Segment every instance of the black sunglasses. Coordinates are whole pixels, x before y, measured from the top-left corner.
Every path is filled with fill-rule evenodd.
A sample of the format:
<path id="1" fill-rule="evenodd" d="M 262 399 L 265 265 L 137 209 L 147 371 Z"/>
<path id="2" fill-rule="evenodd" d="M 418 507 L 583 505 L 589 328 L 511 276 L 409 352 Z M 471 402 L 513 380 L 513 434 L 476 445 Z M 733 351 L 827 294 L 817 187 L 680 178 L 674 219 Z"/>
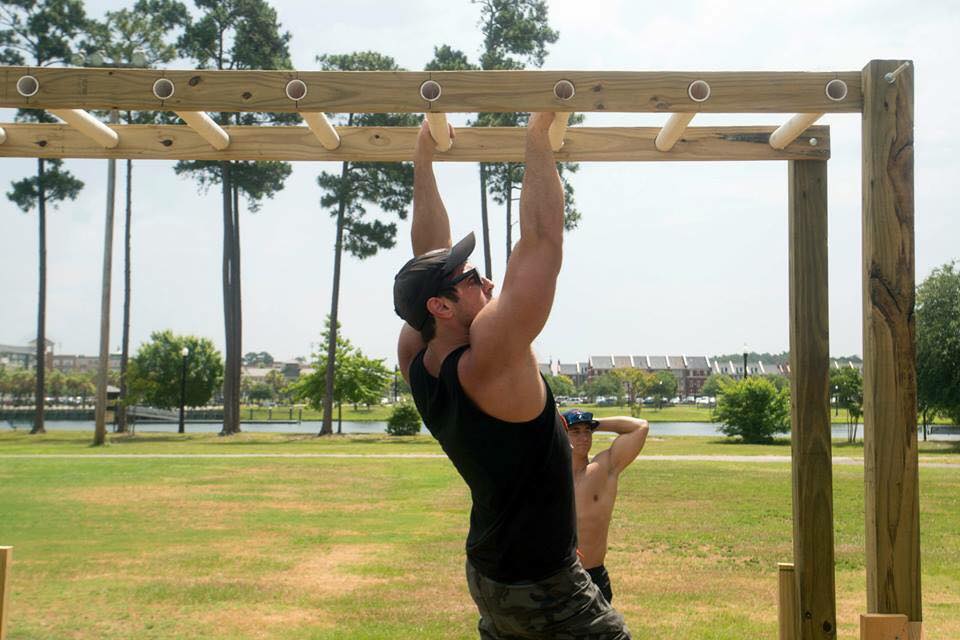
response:
<path id="1" fill-rule="evenodd" d="M 445 282 L 445 284 L 452 287 L 466 280 L 471 280 L 473 284 L 480 285 L 482 284 L 482 279 L 477 269 L 473 268 L 464 272 L 461 274 Z"/>

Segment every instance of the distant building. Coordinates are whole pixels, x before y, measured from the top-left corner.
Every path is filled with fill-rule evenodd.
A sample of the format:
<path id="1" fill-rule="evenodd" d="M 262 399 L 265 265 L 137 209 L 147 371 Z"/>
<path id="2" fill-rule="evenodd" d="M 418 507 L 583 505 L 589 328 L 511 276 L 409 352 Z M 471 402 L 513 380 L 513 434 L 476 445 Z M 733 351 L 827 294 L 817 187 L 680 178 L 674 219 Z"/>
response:
<path id="1" fill-rule="evenodd" d="M 36 365 L 36 340 L 31 340 L 26 346 L 6 345 L 0 345 L 0 366 L 4 366 L 10 368 L 34 368 Z M 46 338 L 46 368 L 49 369 L 53 367 L 54 341 Z"/>
<path id="2" fill-rule="evenodd" d="M 99 356 L 72 355 L 64 354 L 52 355 L 53 368 L 65 374 L 97 372 L 99 366 Z M 119 372 L 122 358 L 121 354 L 109 354 L 108 365 L 109 370 Z"/>

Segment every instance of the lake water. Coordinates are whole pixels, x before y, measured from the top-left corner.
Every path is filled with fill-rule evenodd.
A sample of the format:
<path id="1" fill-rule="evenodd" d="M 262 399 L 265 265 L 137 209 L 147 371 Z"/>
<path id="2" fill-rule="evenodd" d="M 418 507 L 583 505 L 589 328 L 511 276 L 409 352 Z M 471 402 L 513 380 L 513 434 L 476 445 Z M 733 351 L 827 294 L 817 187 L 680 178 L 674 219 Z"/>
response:
<path id="1" fill-rule="evenodd" d="M 700 422 L 650 422 L 650 432 L 652 436 L 720 436 L 719 424 Z M 255 433 L 283 433 L 302 434 L 319 433 L 322 423 L 318 421 L 305 421 L 296 423 L 241 422 L 241 431 Z M 386 432 L 386 422 L 367 421 L 363 422 L 343 421 L 341 431 L 345 434 L 377 434 Z M 60 421 L 49 420 L 44 424 L 49 431 L 94 431 L 94 421 Z M 179 425 L 172 423 L 139 422 L 136 426 L 136 431 L 140 433 L 176 433 Z M 210 422 L 185 422 L 186 433 L 218 433 L 221 428 L 220 423 Z M 941 433 L 928 436 L 932 440 L 960 441 L 960 433 Z M 834 424 L 832 428 L 832 438 L 837 439 L 847 439 L 847 426 Z M 15 429 L 30 430 L 30 421 L 14 421 Z M 1 422 L 0 430 L 6 430 L 12 427 L 8 422 Z M 858 440 L 862 440 L 862 424 L 857 434 Z M 334 422 L 334 431 L 338 428 Z M 427 433 L 424 428 L 422 433 Z"/>

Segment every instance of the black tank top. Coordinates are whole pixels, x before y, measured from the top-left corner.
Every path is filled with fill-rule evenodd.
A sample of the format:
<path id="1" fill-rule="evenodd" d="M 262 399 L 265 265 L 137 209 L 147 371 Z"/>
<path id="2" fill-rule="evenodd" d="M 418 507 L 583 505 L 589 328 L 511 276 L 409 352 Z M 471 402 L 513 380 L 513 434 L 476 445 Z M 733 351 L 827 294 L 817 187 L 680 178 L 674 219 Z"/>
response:
<path id="1" fill-rule="evenodd" d="M 409 373 L 413 398 L 427 428 L 438 441 L 471 490 L 472 506 L 466 549 L 467 557 L 480 573 L 493 580 L 509 583 L 539 580 L 556 572 L 573 560 L 577 543 L 575 505 L 570 444 L 550 389 L 546 387 L 546 403 L 539 417 L 524 423 L 510 423 L 487 415 L 467 396 L 460 383 L 457 372 L 458 361 L 468 347 L 463 345 L 444 359 L 438 379 L 428 373 L 423 362 L 425 351 L 421 351 L 412 362 Z"/>

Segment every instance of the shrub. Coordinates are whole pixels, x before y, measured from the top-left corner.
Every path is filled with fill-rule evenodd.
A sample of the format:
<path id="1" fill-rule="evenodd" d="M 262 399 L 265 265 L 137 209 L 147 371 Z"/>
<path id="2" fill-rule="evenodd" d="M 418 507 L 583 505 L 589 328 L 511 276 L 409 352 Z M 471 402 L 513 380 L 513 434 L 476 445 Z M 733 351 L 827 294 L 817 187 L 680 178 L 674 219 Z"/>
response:
<path id="1" fill-rule="evenodd" d="M 404 401 L 396 404 L 388 420 L 387 431 L 388 434 L 398 436 L 415 435 L 420 432 L 421 426 L 421 421 L 419 413 L 416 408 L 412 403 Z"/>
<path id="2" fill-rule="evenodd" d="M 774 434 L 789 432 L 789 392 L 785 389 L 778 390 L 772 382 L 762 377 L 754 376 L 725 386 L 722 394 L 718 397 L 715 418 L 722 423 L 720 431 L 728 436 L 738 436 L 746 443 L 764 443 L 772 441 Z"/>

